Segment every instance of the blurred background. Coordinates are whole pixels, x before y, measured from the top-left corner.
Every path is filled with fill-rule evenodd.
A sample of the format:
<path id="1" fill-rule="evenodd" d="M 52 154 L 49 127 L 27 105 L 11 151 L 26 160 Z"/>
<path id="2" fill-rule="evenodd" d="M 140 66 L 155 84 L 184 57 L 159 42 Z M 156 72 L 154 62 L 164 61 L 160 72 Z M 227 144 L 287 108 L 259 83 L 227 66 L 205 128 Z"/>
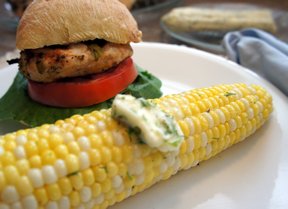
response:
<path id="1" fill-rule="evenodd" d="M 226 10 L 238 11 L 247 10 L 260 10 L 264 9 L 270 11 L 277 28 L 277 29 L 274 35 L 284 41 L 288 43 L 288 1 L 284 0 L 213 0 L 120 0 L 127 4 L 138 23 L 140 28 L 143 32 L 143 41 L 154 42 L 159 42 L 175 44 L 183 44 L 192 47 L 198 48 L 217 54 L 222 54 L 224 53 L 221 47 L 221 40 L 226 31 L 215 32 L 207 31 L 203 33 L 194 33 L 192 32 L 178 33 L 166 27 L 161 20 L 162 17 L 176 7 L 188 6 L 186 7 L 209 8 L 215 10 L 223 9 Z M 29 4 L 30 0 L 0 0 L 0 57 L 3 57 L 8 52 L 15 50 L 15 34 L 19 17 L 21 17 L 25 7 Z"/>

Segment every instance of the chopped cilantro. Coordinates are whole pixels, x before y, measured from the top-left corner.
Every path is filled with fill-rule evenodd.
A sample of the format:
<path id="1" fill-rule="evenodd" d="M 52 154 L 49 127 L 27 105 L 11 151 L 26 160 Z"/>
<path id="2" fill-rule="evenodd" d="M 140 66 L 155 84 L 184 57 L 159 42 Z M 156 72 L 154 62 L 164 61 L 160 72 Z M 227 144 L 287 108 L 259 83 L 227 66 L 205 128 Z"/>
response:
<path id="1" fill-rule="evenodd" d="M 127 172 L 127 176 L 129 180 L 132 180 L 133 179 L 133 175 L 132 177 L 128 171 Z"/>
<path id="2" fill-rule="evenodd" d="M 128 130 L 128 134 L 131 135 L 139 136 L 141 133 L 141 129 L 139 127 L 135 126 L 136 127 L 129 127 Z"/>
<path id="3" fill-rule="evenodd" d="M 225 92 L 224 96 L 228 97 L 231 96 L 236 95 L 236 93 L 232 92 Z"/>
<path id="4" fill-rule="evenodd" d="M 70 176 L 78 175 L 79 171 L 77 171 L 67 174 L 67 177 L 72 177 Z"/>

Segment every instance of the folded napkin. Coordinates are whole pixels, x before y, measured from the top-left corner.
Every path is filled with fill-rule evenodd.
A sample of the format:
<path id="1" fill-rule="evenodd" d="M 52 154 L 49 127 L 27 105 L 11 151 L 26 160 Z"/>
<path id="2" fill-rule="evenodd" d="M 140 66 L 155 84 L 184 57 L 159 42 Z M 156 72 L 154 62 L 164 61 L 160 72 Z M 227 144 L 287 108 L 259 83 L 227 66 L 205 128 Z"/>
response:
<path id="1" fill-rule="evenodd" d="M 271 82 L 281 90 L 288 96 L 288 45 L 282 41 L 279 40 L 272 35 L 263 31 L 256 29 L 245 29 L 245 30 L 227 33 L 223 40 L 223 44 L 227 54 L 228 58 L 247 68 L 248 68 L 261 75 Z"/>

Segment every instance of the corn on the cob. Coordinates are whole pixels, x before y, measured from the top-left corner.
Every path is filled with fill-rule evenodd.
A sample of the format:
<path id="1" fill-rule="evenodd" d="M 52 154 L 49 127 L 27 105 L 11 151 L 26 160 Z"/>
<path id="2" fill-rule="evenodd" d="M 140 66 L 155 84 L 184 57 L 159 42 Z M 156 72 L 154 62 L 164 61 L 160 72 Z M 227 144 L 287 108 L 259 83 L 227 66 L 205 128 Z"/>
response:
<path id="1" fill-rule="evenodd" d="M 132 142 L 126 128 L 111 118 L 111 110 L 96 111 L 82 116 L 76 115 L 70 118 L 58 121 L 52 125 L 43 125 L 34 129 L 21 130 L 0 137 L 0 208 L 23 208 L 27 209 L 42 208 L 88 208 L 101 209 L 120 201 L 149 187 L 160 180 L 166 179 L 179 171 L 196 165 L 201 161 L 206 160 L 230 146 L 242 140 L 251 134 L 266 121 L 272 110 L 272 98 L 263 88 L 254 85 L 250 86 L 243 84 L 234 84 L 232 85 L 221 85 L 210 88 L 197 89 L 176 95 L 170 95 L 152 101 L 162 109 L 173 116 L 181 128 L 185 138 L 178 153 L 161 152 L 144 144 Z"/>
<path id="2" fill-rule="evenodd" d="M 245 28 L 251 28 L 253 27 L 275 33 L 277 27 L 274 21 L 272 14 L 269 10 L 262 9 L 252 10 L 222 10 L 203 8 L 183 7 L 172 9 L 170 12 L 163 16 L 162 21 L 170 28 L 175 31 L 180 32 L 186 32 L 213 31 L 226 31 L 239 30 Z"/>

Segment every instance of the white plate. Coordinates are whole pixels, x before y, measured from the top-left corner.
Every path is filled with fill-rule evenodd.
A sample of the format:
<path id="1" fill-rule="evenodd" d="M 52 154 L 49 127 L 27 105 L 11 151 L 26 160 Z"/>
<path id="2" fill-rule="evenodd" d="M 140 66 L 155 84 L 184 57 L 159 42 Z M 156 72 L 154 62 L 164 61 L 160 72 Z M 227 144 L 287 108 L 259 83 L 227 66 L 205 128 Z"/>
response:
<path id="1" fill-rule="evenodd" d="M 144 43 L 133 45 L 135 50 L 134 59 L 136 63 L 157 75 L 163 80 L 165 93 L 173 93 L 193 87 L 200 87 L 223 83 L 243 82 L 260 84 L 269 90 L 274 100 L 274 111 L 268 123 L 248 139 L 194 168 L 179 173 L 168 181 L 161 182 L 151 188 L 112 207 L 114 209 L 195 209 L 219 208 L 224 209 L 243 209 L 288 208 L 288 100 L 281 92 L 268 82 L 247 70 L 223 58 L 200 51 L 189 48 L 163 44 Z M 6 90 L 11 82 L 16 69 L 15 65 L 0 71 L 0 97 Z"/>

